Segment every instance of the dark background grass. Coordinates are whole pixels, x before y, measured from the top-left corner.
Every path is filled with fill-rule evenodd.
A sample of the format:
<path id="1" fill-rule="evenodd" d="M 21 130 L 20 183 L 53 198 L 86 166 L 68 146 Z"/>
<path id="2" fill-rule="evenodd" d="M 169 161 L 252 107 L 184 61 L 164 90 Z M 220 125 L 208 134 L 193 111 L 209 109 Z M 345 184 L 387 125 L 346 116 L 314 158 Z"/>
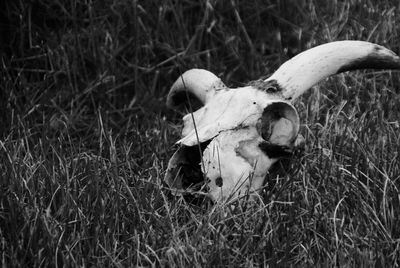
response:
<path id="1" fill-rule="evenodd" d="M 398 0 L 288 1 L 140 1 L 20 0 L 0 2 L 1 69 L 0 98 L 0 249 L 2 266 L 190 266 L 345 265 L 398 266 L 400 239 L 399 203 L 400 151 L 399 122 L 400 115 L 399 76 L 396 72 L 362 71 L 340 75 L 322 82 L 296 103 L 303 123 L 301 131 L 307 143 L 304 155 L 291 160 L 291 164 L 276 177 L 269 176 L 264 194 L 264 204 L 254 207 L 239 206 L 235 209 L 206 206 L 196 207 L 180 199 L 169 199 L 163 188 L 162 180 L 168 159 L 173 153 L 173 144 L 179 136 L 180 115 L 165 108 L 165 95 L 179 74 L 190 68 L 206 68 L 219 76 L 230 86 L 238 86 L 271 73 L 285 61 L 305 49 L 331 41 L 353 39 L 374 42 L 400 53 L 399 4 Z"/>

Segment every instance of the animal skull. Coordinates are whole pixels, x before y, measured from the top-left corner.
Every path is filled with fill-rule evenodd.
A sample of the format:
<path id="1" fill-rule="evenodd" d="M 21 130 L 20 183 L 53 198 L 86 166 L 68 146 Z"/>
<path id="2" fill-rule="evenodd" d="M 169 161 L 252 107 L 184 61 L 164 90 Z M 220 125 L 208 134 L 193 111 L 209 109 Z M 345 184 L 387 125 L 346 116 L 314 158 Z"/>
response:
<path id="1" fill-rule="evenodd" d="M 209 71 L 201 69 L 192 69 L 185 72 L 173 85 L 167 97 L 167 106 L 178 109 L 184 105 L 192 106 L 195 100 L 200 102 L 202 107 L 183 117 L 182 138 L 176 143 L 181 145 L 169 161 L 165 177 L 165 181 L 175 194 L 180 194 L 205 184 L 210 198 L 217 202 L 222 202 L 229 197 L 239 197 L 247 193 L 254 195 L 260 190 L 270 167 L 279 159 L 291 153 L 298 142 L 298 135 L 300 122 L 298 114 L 292 103 L 308 89 L 323 79 L 331 75 L 358 69 L 400 69 L 400 59 L 394 52 L 376 44 L 360 41 L 339 41 L 318 46 L 303 52 L 286 62 L 269 78 L 252 82 L 241 88 L 228 88 L 219 78 Z"/>

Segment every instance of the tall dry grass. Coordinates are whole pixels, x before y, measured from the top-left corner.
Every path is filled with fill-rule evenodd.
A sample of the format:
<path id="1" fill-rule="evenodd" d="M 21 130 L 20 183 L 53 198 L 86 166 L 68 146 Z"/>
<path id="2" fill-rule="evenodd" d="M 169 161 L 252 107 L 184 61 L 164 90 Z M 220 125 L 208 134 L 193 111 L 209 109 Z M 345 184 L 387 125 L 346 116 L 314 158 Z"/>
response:
<path id="1" fill-rule="evenodd" d="M 303 50 L 329 41 L 351 39 L 371 41 L 385 46 L 399 53 L 399 2 L 394 0 L 292 1 L 192 1 L 127 1 L 38 0 L 34 1 L 2 1 L 0 5 L 1 62 L 0 119 L 0 257 L 2 266 L 96 266 L 179 267 L 227 266 L 234 267 L 310 265 L 373 266 L 398 266 L 400 240 L 399 181 L 400 176 L 399 95 L 399 73 L 382 71 L 360 71 L 337 76 L 321 83 L 296 103 L 303 123 L 301 131 L 307 143 L 304 155 L 295 158 L 274 177 L 268 177 L 263 202 L 255 206 L 239 205 L 234 208 L 208 205 L 198 206 L 168 196 L 161 183 L 167 162 L 174 149 L 173 144 L 179 134 L 180 115 L 166 109 L 164 102 L 168 89 L 181 72 L 194 67 L 209 69 L 219 75 L 229 85 L 236 86 L 271 73 L 283 62 Z"/>

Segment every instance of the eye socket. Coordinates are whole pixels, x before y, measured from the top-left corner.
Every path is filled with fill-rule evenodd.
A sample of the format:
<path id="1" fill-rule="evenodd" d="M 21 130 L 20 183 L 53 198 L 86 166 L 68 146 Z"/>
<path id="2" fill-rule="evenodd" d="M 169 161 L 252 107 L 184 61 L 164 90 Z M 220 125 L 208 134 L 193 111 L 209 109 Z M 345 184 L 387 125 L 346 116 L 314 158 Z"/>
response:
<path id="1" fill-rule="evenodd" d="M 265 141 L 268 141 L 274 144 L 287 145 L 294 141 L 299 129 L 299 120 L 297 112 L 291 105 L 285 102 L 276 102 L 267 106 L 264 110 L 260 119 L 257 123 L 257 128 L 259 133 Z"/>
<path id="2" fill-rule="evenodd" d="M 261 135 L 264 140 L 269 140 L 270 137 L 273 131 L 273 129 L 275 122 L 279 120 L 280 118 L 284 117 L 284 113 L 283 113 L 287 106 L 282 103 L 273 103 L 265 108 L 259 122 L 259 130 Z"/>

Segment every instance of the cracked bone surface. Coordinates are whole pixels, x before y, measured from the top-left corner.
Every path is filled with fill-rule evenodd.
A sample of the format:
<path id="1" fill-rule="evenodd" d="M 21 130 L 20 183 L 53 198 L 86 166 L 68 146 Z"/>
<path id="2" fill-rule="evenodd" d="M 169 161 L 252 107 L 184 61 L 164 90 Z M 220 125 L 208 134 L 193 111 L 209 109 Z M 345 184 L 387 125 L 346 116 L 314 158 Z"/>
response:
<path id="1" fill-rule="evenodd" d="M 170 108 L 195 107 L 187 103 L 196 100 L 198 105 L 197 109 L 183 117 L 183 128 L 181 138 L 177 143 L 179 148 L 169 161 L 165 177 L 165 181 L 175 195 L 193 191 L 205 191 L 210 198 L 217 202 L 223 202 L 231 198 L 239 198 L 248 193 L 252 196 L 259 192 L 272 165 L 281 158 L 289 156 L 296 145 L 304 141 L 298 135 L 300 124 L 299 116 L 292 103 L 309 88 L 328 76 L 347 71 L 359 69 L 400 69 L 400 58 L 393 52 L 379 45 L 361 41 L 337 41 L 309 49 L 286 62 L 268 79 L 254 81 L 241 88 L 228 88 L 214 73 L 201 69 L 192 69 L 185 72 L 173 85 L 167 97 L 167 103 Z"/>

